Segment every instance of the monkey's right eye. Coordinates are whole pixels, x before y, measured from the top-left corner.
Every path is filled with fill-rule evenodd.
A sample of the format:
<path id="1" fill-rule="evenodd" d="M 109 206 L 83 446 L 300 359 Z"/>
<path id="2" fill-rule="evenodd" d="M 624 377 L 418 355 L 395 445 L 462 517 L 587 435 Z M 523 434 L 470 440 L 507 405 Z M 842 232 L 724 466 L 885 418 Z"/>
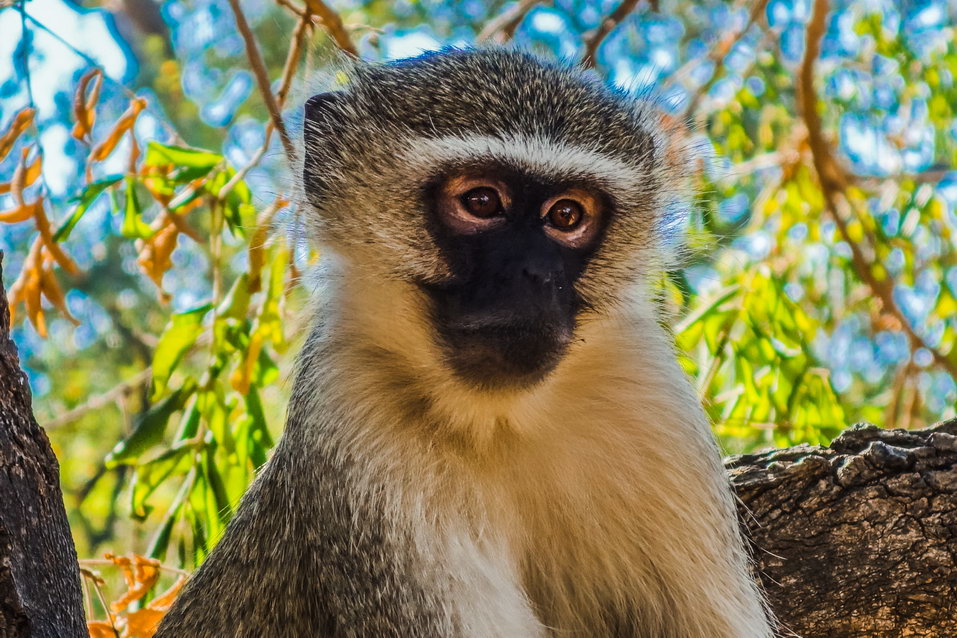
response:
<path id="1" fill-rule="evenodd" d="M 473 216 L 484 219 L 496 216 L 502 214 L 502 205 L 497 191 L 493 188 L 484 186 L 471 189 L 461 196 L 461 202 L 466 211 Z"/>
<path id="2" fill-rule="evenodd" d="M 495 227 L 505 222 L 505 213 L 511 204 L 509 191 L 505 183 L 488 174 L 470 175 L 466 174 L 451 177 L 440 183 L 436 192 L 436 207 L 439 218 L 448 228 L 457 233 L 468 234 L 478 233 Z"/>

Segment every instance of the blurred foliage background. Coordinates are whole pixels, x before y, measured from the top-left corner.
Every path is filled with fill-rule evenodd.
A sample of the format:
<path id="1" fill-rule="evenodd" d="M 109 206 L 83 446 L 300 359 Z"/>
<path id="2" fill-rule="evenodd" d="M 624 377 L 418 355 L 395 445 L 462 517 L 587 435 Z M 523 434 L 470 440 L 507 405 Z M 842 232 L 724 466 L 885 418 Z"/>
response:
<path id="1" fill-rule="evenodd" d="M 802 442 L 824 443 L 849 424 L 864 420 L 890 427 L 919 427 L 954 415 L 957 398 L 957 83 L 957 6 L 947 0 L 659 0 L 625 1 L 249 0 L 4 0 L 0 11 L 0 249 L 4 251 L 3 280 L 17 321 L 14 333 L 34 391 L 34 406 L 61 462 L 64 493 L 80 556 L 133 551 L 188 570 L 201 561 L 281 430 L 290 363 L 303 327 L 305 291 L 295 284 L 317 256 L 289 237 L 284 224 L 296 214 L 284 188 L 284 140 L 297 137 L 295 87 L 346 52 L 370 60 L 398 59 L 449 44 L 505 43 L 586 65 L 623 91 L 658 95 L 663 108 L 690 122 L 701 141 L 700 190 L 689 223 L 687 264 L 661 282 L 678 341 L 723 445 L 729 453 Z"/>

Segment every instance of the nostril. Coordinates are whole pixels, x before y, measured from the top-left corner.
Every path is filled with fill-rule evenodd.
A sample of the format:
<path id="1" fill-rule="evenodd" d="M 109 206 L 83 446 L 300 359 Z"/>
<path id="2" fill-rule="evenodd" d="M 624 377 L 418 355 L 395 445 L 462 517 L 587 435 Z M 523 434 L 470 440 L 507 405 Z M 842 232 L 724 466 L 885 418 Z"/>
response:
<path id="1" fill-rule="evenodd" d="M 525 266 L 522 270 L 524 277 L 533 283 L 540 285 L 549 285 L 554 283 L 558 278 L 558 273 L 551 269 L 543 269 Z"/>

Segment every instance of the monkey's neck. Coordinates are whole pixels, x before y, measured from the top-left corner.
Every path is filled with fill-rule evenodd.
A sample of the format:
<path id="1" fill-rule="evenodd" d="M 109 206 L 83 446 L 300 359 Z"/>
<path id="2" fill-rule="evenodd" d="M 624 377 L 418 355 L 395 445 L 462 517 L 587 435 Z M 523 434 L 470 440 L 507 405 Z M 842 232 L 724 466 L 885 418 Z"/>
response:
<path id="1" fill-rule="evenodd" d="M 503 453 L 515 445 L 536 445 L 547 439 L 610 429 L 627 436 L 649 419 L 707 433 L 707 425 L 695 394 L 676 361 L 673 347 L 647 304 L 635 303 L 614 313 L 585 317 L 565 357 L 545 380 L 531 387 L 493 392 L 477 389 L 457 379 L 445 363 L 426 312 L 427 302 L 415 287 L 394 282 L 375 283 L 353 278 L 342 283 L 345 290 L 334 288 L 317 330 L 307 344 L 300 361 L 294 405 L 312 405 L 308 420 L 319 422 L 309 429 L 327 440 L 382 445 L 396 439 L 406 452 L 410 440 L 422 441 L 427 452 L 442 450 L 467 456 Z"/>
<path id="2" fill-rule="evenodd" d="M 329 302 L 327 314 L 304 348 L 281 450 L 297 469 L 295 490 L 318 497 L 332 484 L 388 520 L 388 528 L 410 540 L 424 566 L 428 582 L 462 590 L 455 600 L 474 601 L 477 610 L 495 606 L 475 592 L 502 592 L 509 602 L 530 600 L 544 625 L 569 629 L 575 635 L 615 635 L 613 630 L 593 632 L 623 610 L 639 611 L 648 636 L 759 636 L 763 631 L 736 633 L 722 615 L 704 616 L 692 612 L 700 608 L 722 609 L 733 599 L 758 627 L 765 627 L 737 535 L 733 505 L 714 441 L 694 390 L 677 363 L 672 344 L 649 310 L 640 307 L 583 320 L 567 355 L 543 384 L 519 392 L 485 396 L 458 383 L 445 369 L 415 291 L 353 288 Z"/>

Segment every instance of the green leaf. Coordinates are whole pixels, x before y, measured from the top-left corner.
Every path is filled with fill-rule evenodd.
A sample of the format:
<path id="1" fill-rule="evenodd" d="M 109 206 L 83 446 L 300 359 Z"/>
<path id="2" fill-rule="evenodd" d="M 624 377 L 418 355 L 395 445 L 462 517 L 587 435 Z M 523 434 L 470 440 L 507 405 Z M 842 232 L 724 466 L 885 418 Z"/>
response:
<path id="1" fill-rule="evenodd" d="M 56 242 L 67 240 L 73 229 L 88 209 L 103 192 L 108 188 L 112 186 L 122 179 L 122 175 L 113 175 L 94 182 L 85 187 L 79 197 L 77 207 L 72 214 L 57 230 L 52 237 Z"/>
<path id="2" fill-rule="evenodd" d="M 232 507 L 228 497 L 224 481 L 211 454 L 206 454 L 204 461 L 204 469 L 207 475 L 207 481 L 213 498 L 213 502 L 217 519 L 224 525 L 231 519 Z"/>
<path id="3" fill-rule="evenodd" d="M 740 286 L 734 284 L 719 291 L 709 299 L 705 301 L 702 305 L 686 316 L 675 326 L 675 331 L 678 335 L 719 309 L 723 304 L 739 292 Z"/>
<path id="4" fill-rule="evenodd" d="M 244 448 L 240 450 L 240 459 L 251 458 L 254 468 L 258 470 L 266 461 L 266 451 L 273 446 L 272 438 L 268 430 L 267 423 L 258 390 L 252 386 L 245 397 L 247 417 L 250 421 L 248 429 L 248 437 L 241 442 Z"/>
<path id="5" fill-rule="evenodd" d="M 224 160 L 222 155 L 201 149 L 190 148 L 163 144 L 151 140 L 148 146 L 143 166 L 149 167 L 166 166 L 170 165 L 208 171 Z M 206 173 L 201 173 L 192 178 L 199 177 Z"/>
<path id="6" fill-rule="evenodd" d="M 202 322 L 204 317 L 212 308 L 212 304 L 207 304 L 198 308 L 182 313 L 174 314 L 162 334 L 154 352 L 152 365 L 153 381 L 153 396 L 154 400 L 164 393 L 170 376 L 186 352 L 194 343 L 203 330 Z"/>
<path id="7" fill-rule="evenodd" d="M 217 311 L 217 316 L 231 318 L 239 320 L 245 318 L 248 309 L 251 296 L 249 290 L 249 278 L 248 273 L 242 273 L 234 282 L 220 304 Z"/>
<path id="8" fill-rule="evenodd" d="M 198 402 L 195 397 L 190 404 L 181 417 L 179 426 L 174 439 L 176 441 L 183 441 L 194 437 L 198 431 L 201 418 L 201 413 L 198 406 Z"/>
<path id="9" fill-rule="evenodd" d="M 210 536 L 206 533 L 209 528 L 207 512 L 207 494 L 208 488 L 204 472 L 198 472 L 189 494 L 188 501 L 189 507 L 185 509 L 186 518 L 189 522 L 193 531 L 192 544 L 192 558 L 194 566 L 199 566 L 203 561 L 208 553 L 209 547 L 207 540 Z M 205 519 L 206 525 L 202 524 Z"/>
<path id="10" fill-rule="evenodd" d="M 169 449 L 156 458 L 137 467 L 132 485 L 130 505 L 131 515 L 134 519 L 143 521 L 152 509 L 147 506 L 147 500 L 157 487 L 175 473 L 185 473 L 189 468 L 188 460 L 192 450 L 192 446 L 182 446 Z"/>
<path id="11" fill-rule="evenodd" d="M 124 216 L 124 220 L 121 229 L 121 234 L 125 237 L 133 239 L 147 239 L 152 236 L 153 232 L 149 225 L 142 220 L 142 209 L 136 194 L 135 181 L 128 177 L 126 180 L 126 195 Z"/>
<path id="12" fill-rule="evenodd" d="M 106 456 L 105 462 L 106 468 L 113 468 L 125 464 L 133 464 L 147 450 L 162 441 L 167 423 L 172 415 L 183 408 L 190 396 L 195 392 L 196 382 L 189 378 L 181 387 L 166 398 L 150 407 L 147 411 L 140 414 L 135 418 L 133 431 L 128 437 L 118 443 Z"/>
<path id="13" fill-rule="evenodd" d="M 150 543 L 146 553 L 149 558 L 163 559 L 167 551 L 173 528 L 182 505 L 181 501 L 176 508 L 169 510 L 160 526 Z"/>

